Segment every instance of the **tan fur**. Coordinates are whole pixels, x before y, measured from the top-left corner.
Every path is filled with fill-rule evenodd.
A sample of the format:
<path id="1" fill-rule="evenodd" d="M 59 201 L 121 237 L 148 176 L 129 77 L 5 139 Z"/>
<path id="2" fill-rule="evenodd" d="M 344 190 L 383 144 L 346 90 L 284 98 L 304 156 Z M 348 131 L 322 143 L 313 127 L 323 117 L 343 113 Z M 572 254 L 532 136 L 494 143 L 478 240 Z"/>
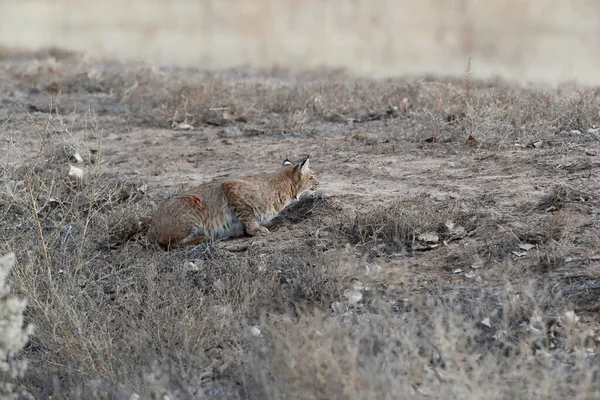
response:
<path id="1" fill-rule="evenodd" d="M 166 200 L 156 211 L 150 223 L 148 234 L 148 239 L 170 249 L 183 246 L 200 244 L 204 241 L 247 234 L 253 236 L 269 234 L 268 229 L 262 225 L 270 221 L 291 202 L 298 199 L 303 192 L 316 188 L 318 183 L 309 167 L 309 157 L 296 165 L 287 160 L 283 162 L 283 166 L 273 173 L 247 176 L 240 179 L 213 181 L 202 184 L 187 194 Z"/>

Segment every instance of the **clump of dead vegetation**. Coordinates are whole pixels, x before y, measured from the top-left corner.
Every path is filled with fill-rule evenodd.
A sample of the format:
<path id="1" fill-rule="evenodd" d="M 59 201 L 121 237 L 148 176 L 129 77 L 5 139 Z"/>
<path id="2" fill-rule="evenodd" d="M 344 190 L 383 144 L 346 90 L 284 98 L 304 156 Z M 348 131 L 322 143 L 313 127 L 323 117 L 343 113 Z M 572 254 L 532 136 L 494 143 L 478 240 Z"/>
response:
<path id="1" fill-rule="evenodd" d="M 379 399 L 404 397 L 427 398 L 593 398 L 600 395 L 598 293 L 596 195 L 571 183 L 531 194 L 523 204 L 503 203 L 498 193 L 482 193 L 480 197 L 437 199 L 429 195 L 403 195 L 395 200 L 370 199 L 371 207 L 337 211 L 329 197 L 319 194 L 306 197 L 273 221 L 273 232 L 285 226 L 295 231 L 284 240 L 248 241 L 237 249 L 218 243 L 170 252 L 156 250 L 144 240 L 148 216 L 160 198 L 142 177 L 107 172 L 101 140 L 104 131 L 114 129 L 116 116 L 129 127 L 196 129 L 204 124 L 249 135 L 327 135 L 335 125 L 351 131 L 374 124 L 378 136 L 353 145 L 358 153 L 418 144 L 421 149 L 442 148 L 453 154 L 467 154 L 492 145 L 495 150 L 560 151 L 566 142 L 582 147 L 594 141 L 598 101 L 592 89 L 533 90 L 498 81 L 455 79 L 375 80 L 352 78 L 337 70 L 292 75 L 284 70 L 210 72 L 82 63 L 52 52 L 53 62 L 24 66 L 3 62 L 0 82 L 11 90 L 9 105 L 0 110 L 0 130 L 7 156 L 0 166 L 0 254 L 14 252 L 19 255 L 10 279 L 14 294 L 29 299 L 24 318 L 37 327 L 28 345 L 15 356 L 29 359 L 29 369 L 14 381 L 16 391 L 32 397 L 102 398 Z M 83 99 L 89 108 L 83 113 L 70 102 Z M 83 131 L 84 140 L 74 140 L 73 131 Z M 469 134 L 476 146 L 463 145 Z M 573 173 L 555 167 L 551 173 Z"/>
<path id="2" fill-rule="evenodd" d="M 298 321 L 280 320 L 268 330 L 275 345 L 258 352 L 254 372 L 261 379 L 270 383 L 264 386 L 264 397 L 274 398 L 299 393 L 302 398 L 367 398 L 428 397 L 441 399 L 449 397 L 492 398 L 536 397 L 570 393 L 584 396 L 599 390 L 595 382 L 598 372 L 595 355 L 587 355 L 583 347 L 594 338 L 579 332 L 580 318 L 571 311 L 563 311 L 555 307 L 559 300 L 551 288 L 524 285 L 519 288 L 507 287 L 500 291 L 460 289 L 447 287 L 434 292 L 405 299 L 403 307 L 395 312 L 382 302 L 374 305 L 375 312 L 368 314 L 347 313 L 338 318 L 326 318 L 320 313 L 303 314 Z M 552 349 L 564 346 L 582 349 L 557 358 Z M 539 384 L 531 388 L 532 378 Z M 568 381 L 575 382 L 576 390 Z M 543 374 L 547 379 L 539 380 Z"/>
<path id="3" fill-rule="evenodd" d="M 598 196 L 578 189 L 563 185 L 558 185 L 553 188 L 551 192 L 544 196 L 537 205 L 538 209 L 547 212 L 557 211 L 563 208 L 567 203 L 576 203 L 581 204 L 592 201 L 597 199 Z"/>
<path id="4" fill-rule="evenodd" d="M 356 243 L 369 248 L 376 248 L 384 252 L 426 250 L 436 248 L 442 243 L 462 238 L 467 232 L 461 223 L 466 220 L 466 213 L 456 204 L 450 204 L 446 202 L 436 202 L 424 196 L 420 198 L 396 201 L 388 204 L 374 211 L 358 212 L 352 224 L 342 226 L 342 230 Z"/>

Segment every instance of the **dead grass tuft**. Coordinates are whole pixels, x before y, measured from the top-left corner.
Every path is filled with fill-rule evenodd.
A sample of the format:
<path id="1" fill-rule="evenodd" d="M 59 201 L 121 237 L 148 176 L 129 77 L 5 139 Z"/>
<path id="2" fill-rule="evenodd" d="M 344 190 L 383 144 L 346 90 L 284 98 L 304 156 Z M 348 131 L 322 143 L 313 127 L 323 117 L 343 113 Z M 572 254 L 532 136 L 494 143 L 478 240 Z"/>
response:
<path id="1" fill-rule="evenodd" d="M 583 203 L 595 200 L 597 196 L 569 186 L 563 185 L 558 185 L 553 188 L 551 192 L 544 196 L 539 202 L 537 206 L 537 209 L 549 212 L 560 210 L 562 208 L 567 204 L 572 203 Z"/>
<path id="2" fill-rule="evenodd" d="M 401 200 L 389 204 L 377 210 L 365 213 L 359 212 L 352 224 L 342 228 L 354 243 L 360 244 L 369 248 L 375 247 L 387 252 L 391 251 L 424 249 L 423 244 L 438 244 L 445 240 L 450 240 L 454 238 L 450 228 L 454 228 L 456 221 L 460 224 L 464 218 L 461 212 L 456 210 L 456 204 L 437 202 L 424 197 L 419 199 Z"/>

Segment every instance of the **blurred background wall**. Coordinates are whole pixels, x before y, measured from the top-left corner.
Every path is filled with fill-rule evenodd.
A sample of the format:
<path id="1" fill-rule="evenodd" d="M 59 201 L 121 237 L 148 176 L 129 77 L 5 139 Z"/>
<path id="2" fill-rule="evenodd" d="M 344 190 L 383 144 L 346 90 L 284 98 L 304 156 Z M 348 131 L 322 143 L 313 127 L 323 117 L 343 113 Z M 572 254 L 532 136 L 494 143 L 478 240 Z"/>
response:
<path id="1" fill-rule="evenodd" d="M 453 75 L 466 73 L 468 59 L 472 56 L 472 75 L 479 76 L 499 75 L 511 79 L 550 83 L 573 80 L 586 84 L 600 85 L 600 0 L 94 0 L 3 0 L 0 4 L 0 45 L 23 49 L 36 49 L 52 46 L 126 60 L 139 60 L 166 65 L 218 68 L 245 65 L 267 67 L 275 65 L 303 69 L 317 66 L 344 67 L 353 73 L 386 76 L 429 73 Z"/>

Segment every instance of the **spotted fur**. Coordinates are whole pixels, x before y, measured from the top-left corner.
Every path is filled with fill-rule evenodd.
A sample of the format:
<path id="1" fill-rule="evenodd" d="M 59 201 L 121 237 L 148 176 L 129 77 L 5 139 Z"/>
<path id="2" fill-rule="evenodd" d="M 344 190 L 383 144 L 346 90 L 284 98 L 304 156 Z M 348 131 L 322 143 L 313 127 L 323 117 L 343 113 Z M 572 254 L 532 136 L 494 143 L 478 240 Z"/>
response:
<path id="1" fill-rule="evenodd" d="M 295 164 L 286 159 L 282 167 L 273 173 L 247 176 L 242 178 L 214 181 L 202 184 L 187 194 L 169 199 L 162 203 L 155 213 L 150 223 L 148 234 L 149 240 L 169 249 L 199 244 L 206 240 L 212 240 L 246 234 L 253 236 L 264 235 L 270 232 L 263 225 L 269 222 L 294 200 L 298 200 L 301 194 L 308 190 L 314 190 L 318 183 L 309 167 L 309 157 L 299 163 Z"/>

